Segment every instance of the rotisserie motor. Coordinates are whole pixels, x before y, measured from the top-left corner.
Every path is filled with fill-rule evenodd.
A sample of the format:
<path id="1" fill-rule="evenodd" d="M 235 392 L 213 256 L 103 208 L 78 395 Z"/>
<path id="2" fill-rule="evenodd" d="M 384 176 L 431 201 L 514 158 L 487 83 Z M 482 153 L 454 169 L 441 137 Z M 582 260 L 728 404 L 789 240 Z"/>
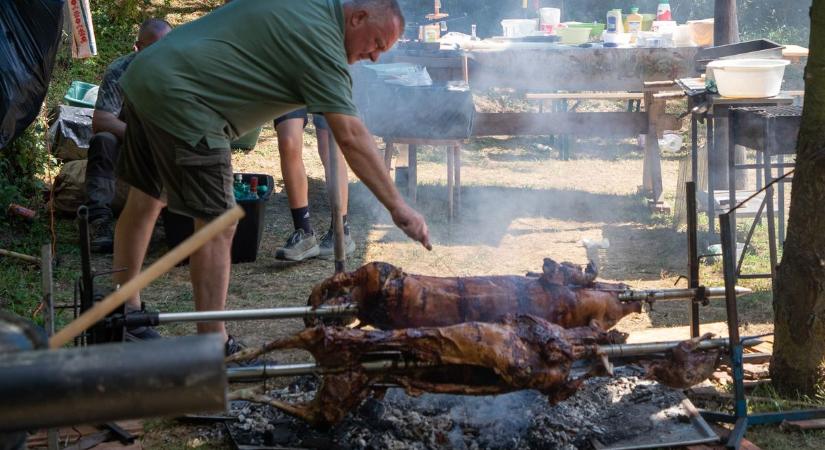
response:
<path id="1" fill-rule="evenodd" d="M 315 286 L 309 300 L 310 306 L 357 304 L 359 324 L 388 329 L 446 326 L 469 322 L 498 322 L 508 315 L 533 315 L 567 328 L 595 325 L 606 331 L 631 312 L 641 312 L 641 301 L 622 303 L 617 294 L 629 287 L 624 284 L 595 282 L 596 272 L 591 265 L 583 272 L 579 266 L 568 263 L 559 264 L 550 259 L 544 259 L 543 274 L 536 276 L 435 277 L 409 274 L 390 264 L 378 262 L 369 263 L 352 272 L 336 274 Z"/>

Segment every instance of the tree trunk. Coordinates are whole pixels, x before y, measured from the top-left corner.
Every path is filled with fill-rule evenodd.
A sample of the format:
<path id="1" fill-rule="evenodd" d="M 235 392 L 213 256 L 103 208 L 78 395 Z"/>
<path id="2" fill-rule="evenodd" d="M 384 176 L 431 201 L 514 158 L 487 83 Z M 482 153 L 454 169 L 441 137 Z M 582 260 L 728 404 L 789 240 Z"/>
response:
<path id="1" fill-rule="evenodd" d="M 715 0 L 714 21 L 714 46 L 736 43 L 739 42 L 739 33 L 736 0 Z"/>
<path id="2" fill-rule="evenodd" d="M 814 395 L 825 383 L 825 0 L 814 0 L 810 11 L 811 23 L 810 55 L 805 75 L 805 102 L 797 149 L 796 168 L 793 178 L 787 238 L 774 289 L 775 340 L 771 371 L 774 386 L 782 393 Z"/>

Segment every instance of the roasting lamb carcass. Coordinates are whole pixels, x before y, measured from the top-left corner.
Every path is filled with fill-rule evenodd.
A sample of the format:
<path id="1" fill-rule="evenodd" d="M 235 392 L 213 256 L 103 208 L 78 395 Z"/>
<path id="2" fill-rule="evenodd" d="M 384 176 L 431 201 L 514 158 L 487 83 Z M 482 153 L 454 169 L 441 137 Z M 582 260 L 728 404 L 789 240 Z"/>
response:
<path id="1" fill-rule="evenodd" d="M 598 344 L 623 343 L 625 335 L 615 331 L 607 332 L 597 327 L 582 327 L 566 329 L 536 316 L 507 317 L 500 323 L 471 322 L 437 328 L 402 329 L 389 331 L 317 326 L 303 330 L 292 337 L 275 341 L 259 349 L 249 349 L 230 357 L 230 361 L 252 358 L 269 351 L 285 349 L 302 349 L 311 352 L 319 366 L 343 368 L 342 372 L 324 375 L 322 384 L 312 401 L 302 404 L 291 404 L 269 398 L 252 390 L 243 390 L 233 394 L 233 398 L 264 402 L 317 426 L 325 426 L 337 423 L 369 396 L 375 384 L 393 383 L 402 386 L 412 394 L 424 392 L 478 395 L 491 395 L 526 389 L 534 389 L 546 394 L 551 402 L 561 401 L 574 393 L 583 379 L 573 379 L 569 374 L 574 361 L 593 358 L 597 363 L 591 373 L 604 373 L 606 358 L 600 358 Z M 402 371 L 368 372 L 360 365 L 372 354 L 397 353 L 406 360 L 411 360 L 431 366 Z"/>
<path id="2" fill-rule="evenodd" d="M 584 271 L 578 266 L 568 263 L 559 264 L 550 259 L 544 259 L 543 273 L 536 276 L 506 276 L 438 277 L 408 274 L 395 266 L 380 262 L 369 263 L 354 271 L 336 274 L 315 286 L 309 300 L 310 306 L 354 304 L 358 307 L 357 318 L 361 324 L 383 329 L 392 329 L 446 326 L 469 322 L 496 322 L 508 315 L 533 315 L 567 328 L 595 325 L 604 330 L 611 328 L 623 317 L 633 312 L 641 312 L 642 301 L 620 302 L 618 292 L 629 288 L 625 285 L 595 282 L 596 272 L 592 265 Z"/>

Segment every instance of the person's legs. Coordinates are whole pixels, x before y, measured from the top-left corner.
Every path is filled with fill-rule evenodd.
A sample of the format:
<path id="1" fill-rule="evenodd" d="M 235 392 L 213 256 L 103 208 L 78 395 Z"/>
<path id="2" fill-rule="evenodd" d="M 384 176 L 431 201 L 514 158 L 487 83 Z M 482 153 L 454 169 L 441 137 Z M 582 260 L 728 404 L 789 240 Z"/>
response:
<path id="1" fill-rule="evenodd" d="M 299 110 L 276 119 L 275 124 L 278 140 L 281 168 L 293 222 L 295 230 L 284 245 L 276 249 L 276 258 L 293 261 L 301 261 L 318 255 L 319 249 L 310 220 L 308 197 L 308 184 L 306 172 L 302 157 L 303 145 L 303 130 L 306 124 L 307 118 L 305 110 Z"/>
<path id="2" fill-rule="evenodd" d="M 86 199 L 85 203 L 89 213 L 88 217 L 91 226 L 90 247 L 93 252 L 106 253 L 112 252 L 114 235 L 113 224 L 114 219 L 111 204 L 115 198 L 116 186 L 114 171 L 120 148 L 120 144 L 117 137 L 111 133 L 102 132 L 94 135 L 90 141 L 85 179 Z"/>
<path id="3" fill-rule="evenodd" d="M 122 285 L 137 276 L 141 270 L 157 217 L 164 205 L 161 201 L 135 188 L 131 187 L 126 203 L 115 228 L 113 264 L 114 269 L 124 268 L 126 270 L 112 274 L 117 285 Z M 140 297 L 138 293 L 128 299 L 126 304 L 128 309 L 133 310 L 141 309 Z"/>
<path id="4" fill-rule="evenodd" d="M 225 307 L 230 277 L 231 259 L 231 245 L 236 226 L 234 225 L 222 231 L 214 238 L 206 243 L 190 256 L 190 272 L 195 302 L 196 311 L 223 311 Z M 196 324 L 198 333 L 220 333 L 226 342 L 228 338 L 224 322 L 205 322 Z M 209 222 L 200 219 L 195 219 L 195 231 L 199 230 Z"/>

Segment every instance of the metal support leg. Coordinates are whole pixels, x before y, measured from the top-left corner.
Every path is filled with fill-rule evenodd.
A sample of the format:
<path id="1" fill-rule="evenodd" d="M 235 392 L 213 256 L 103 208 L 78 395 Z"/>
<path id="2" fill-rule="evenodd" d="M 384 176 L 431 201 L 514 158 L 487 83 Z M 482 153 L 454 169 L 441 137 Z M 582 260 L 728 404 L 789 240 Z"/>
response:
<path id="1" fill-rule="evenodd" d="M 408 195 L 411 203 L 416 203 L 417 197 L 417 144 L 409 144 L 408 153 Z"/>
<path id="2" fill-rule="evenodd" d="M 766 213 L 768 229 L 770 272 L 772 283 L 776 278 L 776 267 L 778 258 L 777 254 L 774 200 L 773 194 L 774 190 L 774 186 L 768 186 L 765 191 Z M 768 142 L 766 142 L 763 170 L 766 187 L 773 181 L 773 172 L 771 162 L 771 155 L 773 150 Z M 765 125 L 765 136 L 773 136 L 773 126 L 772 121 L 767 121 Z"/>
<path id="3" fill-rule="evenodd" d="M 727 183 L 729 199 L 728 213 L 730 222 L 731 241 L 733 242 L 734 250 L 734 262 L 736 259 L 736 245 L 737 241 L 736 214 L 737 199 L 736 194 L 736 160 L 735 156 L 736 150 L 736 135 L 734 123 L 736 120 L 736 112 L 730 115 L 725 122 L 727 129 L 723 131 L 726 133 L 727 145 L 724 150 L 727 152 Z M 734 283 L 735 285 L 737 273 L 734 269 Z"/>
<path id="4" fill-rule="evenodd" d="M 686 194 L 688 254 L 688 287 L 694 289 L 699 287 L 699 281 L 698 239 L 697 222 L 696 187 L 696 183 L 692 181 L 685 183 Z M 700 336 L 699 317 L 699 302 L 694 298 L 690 305 L 690 330 L 692 338 Z"/>
<path id="5" fill-rule="evenodd" d="M 447 168 L 447 185 L 448 207 L 448 221 L 452 221 L 454 216 L 454 153 L 452 147 L 448 145 L 446 146 Z"/>
<path id="6" fill-rule="evenodd" d="M 715 225 L 716 215 L 714 190 L 713 186 L 716 181 L 711 163 L 711 157 L 714 147 L 714 118 L 709 114 L 706 119 L 706 156 L 707 168 L 706 172 L 707 188 L 707 194 L 708 198 L 707 203 L 706 212 L 708 220 L 708 231 L 712 236 L 715 232 Z"/>
<path id="7" fill-rule="evenodd" d="M 461 206 L 461 144 L 457 143 L 453 146 L 452 150 L 454 153 L 454 173 L 455 195 L 455 203 L 454 207 L 456 216 L 458 216 Z"/>
<path id="8" fill-rule="evenodd" d="M 784 245 L 785 233 L 785 193 L 784 180 L 779 182 L 777 187 L 778 195 L 778 241 L 780 247 Z M 778 152 L 777 158 L 778 176 L 782 176 L 785 171 L 784 166 L 784 155 L 780 152 Z"/>

